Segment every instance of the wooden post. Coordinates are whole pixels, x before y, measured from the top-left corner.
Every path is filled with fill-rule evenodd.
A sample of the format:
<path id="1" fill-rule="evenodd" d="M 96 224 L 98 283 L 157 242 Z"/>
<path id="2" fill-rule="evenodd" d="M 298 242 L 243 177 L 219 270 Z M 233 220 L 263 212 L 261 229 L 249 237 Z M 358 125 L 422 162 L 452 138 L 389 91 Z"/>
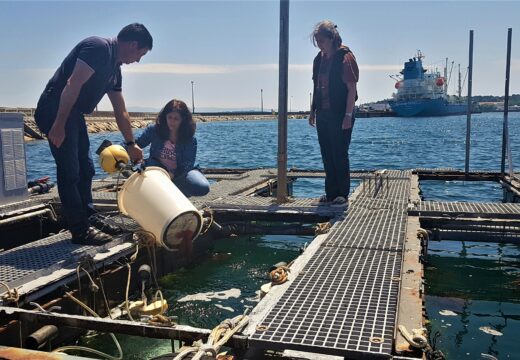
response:
<path id="1" fill-rule="evenodd" d="M 511 53 L 512 28 L 508 28 L 507 49 L 506 69 L 505 88 L 504 112 L 503 125 L 502 149 L 501 168 L 501 174 L 504 175 L 505 173 L 505 161 L 507 156 L 508 160 L 509 170 L 509 174 L 512 178 L 513 173 L 509 135 L 508 115 L 509 99 L 509 85 L 510 75 Z"/>
<path id="2" fill-rule="evenodd" d="M 278 111 L 278 154 L 277 158 L 278 162 L 277 197 L 278 203 L 283 203 L 287 201 L 287 119 L 288 85 L 288 59 L 289 37 L 289 0 L 280 0 L 280 23 L 279 46 L 279 88 Z"/>
<path id="3" fill-rule="evenodd" d="M 465 174 L 467 177 L 469 173 L 470 151 L 470 144 L 471 124 L 472 102 L 472 81 L 473 59 L 473 30 L 470 30 L 469 47 L 469 54 L 468 77 L 468 81 L 467 110 L 467 118 L 466 141 L 466 145 L 465 168 Z"/>

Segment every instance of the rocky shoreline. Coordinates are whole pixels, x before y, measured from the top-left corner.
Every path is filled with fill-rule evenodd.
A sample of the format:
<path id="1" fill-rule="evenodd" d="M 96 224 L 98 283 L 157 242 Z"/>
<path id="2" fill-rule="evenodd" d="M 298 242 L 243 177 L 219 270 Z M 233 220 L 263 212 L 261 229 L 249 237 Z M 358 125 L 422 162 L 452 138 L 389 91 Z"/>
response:
<path id="1" fill-rule="evenodd" d="M 267 120 L 275 120 L 277 116 L 272 114 L 266 115 L 229 115 L 194 115 L 194 119 L 198 122 L 210 122 L 233 121 L 244 121 Z M 86 118 L 87 128 L 89 133 L 97 133 L 119 131 L 114 117 L 95 117 L 87 116 Z M 25 140 L 27 141 L 43 139 L 44 138 L 37 127 L 32 116 L 27 116 L 24 118 L 25 126 Z M 132 117 L 132 128 L 137 129 L 143 128 L 154 122 L 156 118 L 149 116 L 144 117 Z M 301 119 L 306 118 L 299 115 L 290 115 L 289 119 Z"/>

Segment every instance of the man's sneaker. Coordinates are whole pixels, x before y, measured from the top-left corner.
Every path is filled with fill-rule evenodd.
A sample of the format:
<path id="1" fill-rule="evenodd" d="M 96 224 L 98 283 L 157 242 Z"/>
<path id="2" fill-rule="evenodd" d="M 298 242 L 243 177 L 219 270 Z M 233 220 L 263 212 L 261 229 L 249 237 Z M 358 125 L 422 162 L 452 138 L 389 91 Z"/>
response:
<path id="1" fill-rule="evenodd" d="M 347 206 L 348 204 L 347 200 L 346 198 L 342 196 L 338 196 L 332 201 L 332 205 L 339 206 Z"/>
<path id="2" fill-rule="evenodd" d="M 84 245 L 90 245 L 97 246 L 105 244 L 113 240 L 113 238 L 109 235 L 90 226 L 85 233 L 78 235 L 73 235 L 71 242 L 75 244 Z"/>
<path id="3" fill-rule="evenodd" d="M 320 196 L 318 200 L 319 203 L 324 203 L 322 204 L 330 202 L 327 196 L 328 195 L 323 194 L 325 195 Z"/>

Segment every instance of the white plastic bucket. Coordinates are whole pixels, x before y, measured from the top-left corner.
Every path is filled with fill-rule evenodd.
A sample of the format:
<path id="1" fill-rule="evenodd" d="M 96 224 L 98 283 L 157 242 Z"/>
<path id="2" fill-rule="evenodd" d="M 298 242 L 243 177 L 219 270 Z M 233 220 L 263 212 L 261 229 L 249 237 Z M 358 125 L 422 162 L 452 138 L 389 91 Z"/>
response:
<path id="1" fill-rule="evenodd" d="M 173 183 L 168 173 L 160 167 L 148 167 L 140 173 L 136 172 L 129 177 L 118 193 L 118 205 L 121 212 L 131 217 L 145 230 L 153 233 L 158 244 L 169 250 L 176 250 L 188 246 L 191 250 L 191 243 L 200 233 L 202 226 L 202 216 L 193 205 Z"/>

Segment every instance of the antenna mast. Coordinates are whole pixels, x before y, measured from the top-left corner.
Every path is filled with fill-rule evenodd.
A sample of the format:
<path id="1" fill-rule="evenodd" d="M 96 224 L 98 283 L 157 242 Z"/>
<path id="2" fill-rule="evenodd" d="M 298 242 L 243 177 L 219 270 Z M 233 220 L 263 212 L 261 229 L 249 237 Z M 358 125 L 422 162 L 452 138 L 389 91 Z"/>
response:
<path id="1" fill-rule="evenodd" d="M 460 64 L 458 64 L 458 95 L 459 99 L 461 99 L 462 91 L 461 79 L 461 75 Z"/>

